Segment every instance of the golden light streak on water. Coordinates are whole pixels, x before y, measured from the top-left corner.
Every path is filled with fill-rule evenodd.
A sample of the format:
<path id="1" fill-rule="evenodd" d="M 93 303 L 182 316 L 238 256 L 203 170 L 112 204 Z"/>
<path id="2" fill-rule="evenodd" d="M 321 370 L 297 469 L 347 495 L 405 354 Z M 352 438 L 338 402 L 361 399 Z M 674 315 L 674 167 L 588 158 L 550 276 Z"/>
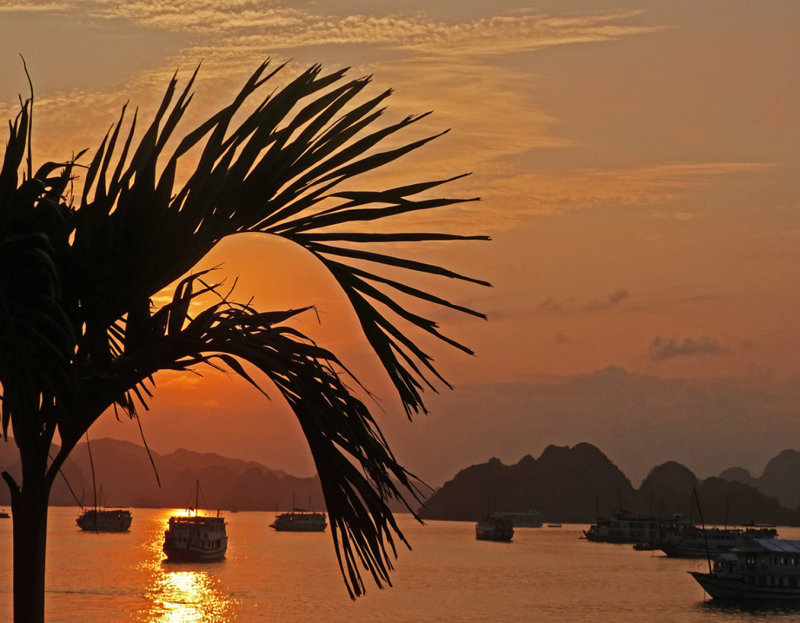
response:
<path id="1" fill-rule="evenodd" d="M 144 565 L 150 577 L 146 597 L 150 605 L 146 620 L 152 623 L 227 623 L 235 619 L 235 601 L 220 585 L 220 580 L 215 573 L 223 563 L 170 563 L 165 561 L 162 548 L 163 544 L 163 529 L 152 533 L 148 548 L 150 554 L 149 559 Z M 166 528 L 169 517 L 190 514 L 186 509 L 174 509 L 163 512 L 160 523 Z"/>
<path id="2" fill-rule="evenodd" d="M 234 604 L 233 600 L 219 590 L 216 579 L 206 571 L 190 570 L 172 570 L 166 565 L 159 565 L 147 596 L 152 603 L 149 620 L 153 623 L 221 623 L 231 621 Z"/>

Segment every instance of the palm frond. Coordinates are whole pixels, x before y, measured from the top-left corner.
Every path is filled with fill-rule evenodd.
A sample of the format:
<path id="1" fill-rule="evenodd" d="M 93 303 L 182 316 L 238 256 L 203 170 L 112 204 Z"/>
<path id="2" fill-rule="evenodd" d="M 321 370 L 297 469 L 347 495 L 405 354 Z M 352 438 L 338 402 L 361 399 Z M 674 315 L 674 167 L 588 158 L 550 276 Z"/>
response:
<path id="1" fill-rule="evenodd" d="M 24 435 L 26 430 L 38 435 L 45 427 L 45 420 L 29 421 L 28 414 L 51 411 L 76 390 L 76 377 L 70 361 L 74 345 L 74 332 L 62 299 L 61 256 L 67 244 L 69 210 L 61 201 L 65 175 L 50 175 L 64 165 L 48 164 L 39 169 L 36 176 L 19 182 L 18 174 L 29 138 L 29 103 L 25 102 L 14 123 L 9 123 L 9 137 L 0 174 L 0 312 L 0 380 L 3 390 L 0 418 L 3 435 L 7 436 L 9 425 L 14 425 L 16 434 Z"/>
<path id="2" fill-rule="evenodd" d="M 189 272 L 223 238 L 238 233 L 272 234 L 291 240 L 319 259 L 336 280 L 358 316 L 364 334 L 381 361 L 409 416 L 424 409 L 422 390 L 448 384 L 415 336 L 429 336 L 470 354 L 471 349 L 443 333 L 435 321 L 413 308 L 419 302 L 484 318 L 483 314 L 409 283 L 417 275 L 489 286 L 486 282 L 437 265 L 386 251 L 387 245 L 482 240 L 489 237 L 398 230 L 391 219 L 476 200 L 430 196 L 460 176 L 374 190 L 364 190 L 362 180 L 439 137 L 443 132 L 395 143 L 396 136 L 414 129 L 428 112 L 381 124 L 389 91 L 365 97 L 370 78 L 345 80 L 345 69 L 326 73 L 315 65 L 266 95 L 259 94 L 280 70 L 265 62 L 253 73 L 231 103 L 184 136 L 172 153 L 166 153 L 191 101 L 196 71 L 182 90 L 173 76 L 152 119 L 137 133 L 138 111 L 129 118 L 126 105 L 89 160 L 77 207 L 66 199 L 76 158 L 64 163 L 49 163 L 19 176 L 29 139 L 30 111 L 26 103 L 9 127 L 9 139 L 0 172 L 0 382 L 3 388 L 2 427 L 32 431 L 31 446 L 48 447 L 57 429 L 63 445 L 49 466 L 50 483 L 76 442 L 110 404 L 132 413 L 148 406 L 158 370 L 191 370 L 204 365 L 232 371 L 266 394 L 268 378 L 292 408 L 307 439 L 320 476 L 339 562 L 350 596 L 364 592 L 363 571 L 381 585 L 388 583 L 396 542 L 406 543 L 389 509 L 389 500 L 417 497 L 417 480 L 397 462 L 365 404 L 346 384 L 357 381 L 332 353 L 284 323 L 309 308 L 262 313 L 248 304 L 234 303 L 202 274 Z M 197 153 L 197 163 L 185 182 L 176 182 L 181 160 Z M 154 310 L 153 296 L 177 282 L 171 302 Z M 216 302 L 194 314 L 200 296 L 218 294 Z"/>
<path id="3" fill-rule="evenodd" d="M 392 242 L 487 240 L 487 236 L 462 236 L 453 234 L 352 231 L 343 234 L 335 229 L 348 224 L 361 225 L 399 215 L 445 207 L 474 199 L 420 197 L 432 189 L 461 177 L 417 183 L 374 192 L 340 187 L 395 161 L 441 135 L 427 136 L 390 149 L 377 149 L 384 141 L 426 117 L 426 113 L 373 129 L 383 112 L 379 107 L 391 91 L 351 106 L 370 80 L 365 78 L 342 82 L 344 70 L 323 74 L 320 66 L 312 66 L 284 87 L 264 98 L 233 130 L 232 121 L 247 100 L 276 73 L 265 75 L 268 62 L 255 71 L 232 103 L 186 136 L 158 175 L 156 163 L 191 99 L 189 92 L 194 76 L 175 101 L 178 83 L 172 78 L 158 111 L 126 165 L 122 167 L 131 134 L 113 176 L 108 176 L 122 119 L 115 125 L 90 164 L 76 229 L 75 247 L 79 272 L 98 266 L 110 267 L 87 277 L 82 295 L 97 315 L 87 323 L 86 346 L 108 347 L 106 335 L 92 335 L 126 313 L 135 329 L 148 296 L 184 274 L 222 238 L 233 233 L 254 232 L 273 234 L 292 240 L 322 259 L 351 301 L 359 297 L 385 303 L 387 299 L 361 278 L 390 285 L 411 297 L 465 312 L 464 307 L 445 303 L 442 298 L 381 274 L 387 267 L 489 285 L 485 282 L 434 265 L 348 246 Z M 425 409 L 420 393 L 410 388 L 428 384 L 415 361 L 441 378 L 426 355 L 406 346 L 399 358 L 391 354 L 404 339 L 376 327 L 410 315 L 391 303 L 388 316 L 380 316 L 372 304 L 355 306 L 362 327 L 398 390 L 408 414 Z M 203 145 L 194 174 L 179 188 L 174 187 L 178 160 L 192 148 Z M 414 314 L 414 326 L 461 349 L 457 343 L 434 330 L 434 322 Z M 342 260 L 376 266 L 365 273 L 356 265 Z"/>
<path id="4" fill-rule="evenodd" d="M 365 590 L 361 570 L 368 572 L 379 586 L 390 583 L 391 556 L 395 553 L 395 539 L 407 544 L 388 507 L 389 499 L 401 500 L 413 512 L 400 490 L 401 486 L 416 497 L 416 479 L 397 462 L 367 407 L 350 390 L 341 375 L 350 375 L 333 353 L 319 346 L 294 329 L 279 324 L 308 309 L 301 309 L 262 313 L 249 306 L 230 302 L 224 298 L 191 317 L 188 312 L 191 303 L 203 292 L 216 287 L 199 286 L 203 274 L 195 274 L 181 281 L 176 288 L 173 300 L 153 316 L 149 340 L 116 361 L 107 374 L 120 388 L 131 387 L 129 391 L 118 396 L 118 404 L 132 412 L 136 410 L 136 403 L 145 404 L 149 393 L 143 382 L 152 372 L 165 369 L 188 370 L 204 364 L 217 368 L 219 362 L 265 394 L 265 388 L 239 362 L 245 361 L 254 366 L 279 390 L 294 412 L 307 439 L 321 482 L 338 559 L 350 596 L 360 595 Z"/>

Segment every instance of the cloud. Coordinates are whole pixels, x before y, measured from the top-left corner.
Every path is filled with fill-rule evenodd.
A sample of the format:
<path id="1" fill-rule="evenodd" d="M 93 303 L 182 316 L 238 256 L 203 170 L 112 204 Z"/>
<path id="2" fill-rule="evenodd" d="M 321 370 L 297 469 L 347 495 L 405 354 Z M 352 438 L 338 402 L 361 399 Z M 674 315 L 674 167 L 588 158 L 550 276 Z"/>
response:
<path id="1" fill-rule="evenodd" d="M 626 289 L 618 289 L 601 298 L 592 300 L 586 303 L 577 305 L 570 299 L 561 302 L 557 301 L 552 298 L 548 298 L 541 302 L 536 308 L 535 314 L 546 314 L 562 316 L 574 312 L 590 313 L 604 311 L 614 308 L 630 298 L 630 292 Z"/>
<path id="2" fill-rule="evenodd" d="M 47 2 L 36 3 L 28 2 L 17 3 L 13 2 L 0 2 L 0 13 L 24 13 L 34 12 L 38 13 L 62 11 L 66 10 L 69 6 L 65 3 Z"/>
<path id="3" fill-rule="evenodd" d="M 586 312 L 592 312 L 606 310 L 616 306 L 630 297 L 629 293 L 627 289 L 620 289 L 608 294 L 604 299 L 596 299 L 580 307 L 580 310 Z"/>
<path id="4" fill-rule="evenodd" d="M 705 336 L 701 336 L 697 338 L 685 338 L 682 340 L 678 337 L 667 338 L 660 336 L 656 336 L 650 344 L 648 354 L 649 358 L 654 361 L 662 361 L 676 357 L 689 356 L 698 356 L 721 355 L 726 354 L 731 351 L 715 341 Z"/>
<path id="5" fill-rule="evenodd" d="M 389 5 L 389 12 L 379 4 L 369 14 L 343 13 L 336 6 L 332 11 L 319 4 L 278 2 L 255 2 L 251 0 L 179 0 L 172 2 L 157 0 L 135 0 L 131 2 L 116 0 L 94 0 L 81 3 L 81 9 L 94 19 L 124 19 L 150 28 L 212 35 L 218 45 L 223 41 L 240 50 L 249 47 L 263 48 L 266 42 L 272 50 L 308 46 L 354 44 L 375 44 L 412 50 L 435 56 L 458 55 L 481 56 L 533 50 L 557 45 L 604 41 L 661 29 L 634 23 L 642 12 L 636 11 L 581 15 L 548 15 L 527 10 L 501 13 L 463 21 L 437 20 L 423 14 L 397 12 L 396 5 Z M 77 4 L 45 5 L 62 9 L 65 5 L 77 8 Z"/>
<path id="6" fill-rule="evenodd" d="M 482 185 L 481 195 L 507 204 L 516 203 L 519 214 L 542 215 L 564 214 L 572 211 L 622 207 L 639 208 L 674 202 L 699 189 L 714 186 L 719 178 L 761 173 L 776 168 L 777 162 L 740 162 L 718 161 L 714 162 L 663 162 L 628 168 L 576 170 L 561 174 L 535 172 L 512 165 L 498 167 L 490 173 L 470 182 Z M 686 210 L 684 204 L 679 204 L 672 213 L 661 209 L 655 216 L 680 221 L 691 220 L 694 215 Z"/>
<path id="7" fill-rule="evenodd" d="M 556 302 L 551 298 L 547 298 L 538 305 L 536 313 L 541 314 L 564 315 L 568 312 L 564 309 L 564 304 Z"/>

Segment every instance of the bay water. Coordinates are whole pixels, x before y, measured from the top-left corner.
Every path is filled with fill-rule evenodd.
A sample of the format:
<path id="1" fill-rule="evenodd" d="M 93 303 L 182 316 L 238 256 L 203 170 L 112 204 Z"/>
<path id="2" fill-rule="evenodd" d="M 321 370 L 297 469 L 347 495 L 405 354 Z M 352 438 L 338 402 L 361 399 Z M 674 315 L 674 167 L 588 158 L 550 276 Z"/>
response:
<path id="1" fill-rule="evenodd" d="M 294 622 L 560 622 L 565 621 L 622 622 L 709 622 L 800 621 L 800 608 L 723 606 L 708 599 L 687 571 L 707 568 L 707 560 L 670 559 L 658 552 L 634 551 L 630 545 L 590 543 L 580 538 L 585 525 L 564 525 L 560 528 L 517 528 L 511 544 L 475 541 L 473 523 L 432 521 L 422 526 L 405 514 L 398 521 L 414 550 L 400 549 L 392 576 L 393 587 L 380 591 L 367 579 L 367 595 L 351 602 L 342 582 L 329 533 L 278 533 L 269 528 L 274 513 L 252 512 L 225 513 L 230 543 L 225 561 L 207 564 L 166 563 L 161 549 L 167 518 L 178 511 L 167 509 L 134 509 L 131 530 L 123 534 L 82 533 L 74 522 L 80 509 L 55 507 L 50 510 L 46 606 L 48 623 L 109 622 L 163 623 Z M 11 520 L 0 520 L 0 622 L 12 619 Z M 779 528 L 781 538 L 800 538 L 800 528 Z"/>

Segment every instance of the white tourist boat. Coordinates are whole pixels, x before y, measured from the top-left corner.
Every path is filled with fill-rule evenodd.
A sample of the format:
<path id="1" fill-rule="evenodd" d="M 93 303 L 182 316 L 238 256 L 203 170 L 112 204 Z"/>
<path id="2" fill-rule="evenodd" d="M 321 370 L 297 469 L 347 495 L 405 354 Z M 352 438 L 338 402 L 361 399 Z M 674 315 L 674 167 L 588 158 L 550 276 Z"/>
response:
<path id="1" fill-rule="evenodd" d="M 703 528 L 690 523 L 678 524 L 674 530 L 666 532 L 657 546 L 669 557 L 695 558 L 714 557 L 736 548 L 740 548 L 757 539 L 776 539 L 778 530 L 773 526 L 747 526 L 739 528 L 723 528 L 715 527 Z"/>
<path id="2" fill-rule="evenodd" d="M 126 509 L 104 509 L 95 508 L 84 510 L 76 520 L 77 525 L 84 531 L 101 532 L 126 532 L 130 527 L 132 520 L 132 516 L 130 511 Z"/>
<path id="3" fill-rule="evenodd" d="M 168 527 L 164 534 L 163 550 L 168 560 L 178 562 L 211 562 L 220 560 L 224 558 L 227 550 L 227 539 L 225 519 L 220 516 L 218 511 L 216 516 L 205 516 L 198 514 L 199 482 L 196 488 L 194 515 L 174 516 L 169 518 Z"/>
<path id="4" fill-rule="evenodd" d="M 800 600 L 800 540 L 770 539 L 757 538 L 722 554 L 717 558 L 711 572 L 690 572 L 695 579 L 712 598 L 719 599 L 752 600 L 772 600 L 779 601 Z"/>
<path id="5" fill-rule="evenodd" d="M 665 528 L 664 520 L 653 517 L 644 517 L 623 510 L 616 512 L 611 518 L 600 518 L 586 530 L 582 531 L 587 540 L 594 542 L 634 544 L 638 543 L 659 542 Z"/>

